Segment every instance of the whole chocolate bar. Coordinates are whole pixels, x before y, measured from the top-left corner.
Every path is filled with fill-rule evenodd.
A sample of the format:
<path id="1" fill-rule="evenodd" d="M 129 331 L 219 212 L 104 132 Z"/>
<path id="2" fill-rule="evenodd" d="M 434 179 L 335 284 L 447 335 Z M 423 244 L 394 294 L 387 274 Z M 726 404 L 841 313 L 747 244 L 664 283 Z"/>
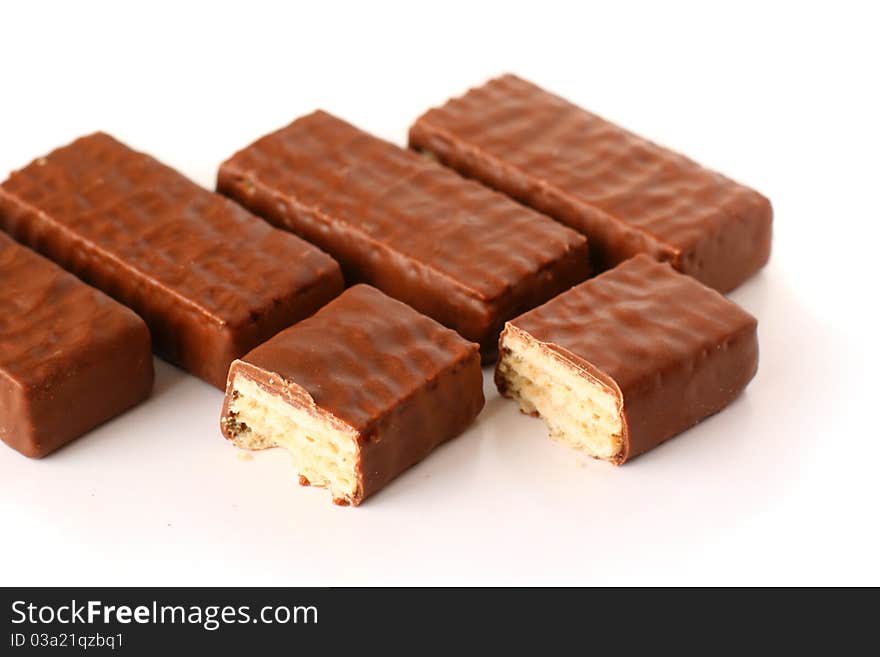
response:
<path id="1" fill-rule="evenodd" d="M 424 114 L 410 129 L 410 146 L 435 155 L 440 161 L 549 215 L 589 237 L 594 267 L 605 269 L 643 252 L 723 292 L 734 288 L 767 263 L 770 254 L 772 210 L 767 198 L 699 165 L 685 157 L 647 141 L 513 75 L 506 75 Z"/>
<path id="2" fill-rule="evenodd" d="M 478 347 L 427 317 L 367 285 L 355 285 L 311 317 L 282 332 L 231 366 L 221 421 L 222 433 L 240 447 L 258 449 L 280 445 L 291 451 L 302 484 L 328 487 L 336 504 L 358 504 L 442 443 L 460 434 L 478 414 L 484 403 Z"/>
<path id="3" fill-rule="evenodd" d="M 523 411 L 541 416 L 549 426 L 551 436 L 596 457 L 620 464 L 648 450 L 722 409 L 739 394 L 756 372 L 758 359 L 757 322 L 753 317 L 715 291 L 642 254 L 574 288 L 551 301 L 509 322 L 502 333 L 495 381 L 501 394 L 517 399 Z"/>
<path id="4" fill-rule="evenodd" d="M 244 148 L 220 167 L 217 189 L 277 225 L 291 230 L 337 257 L 349 282 L 366 282 L 405 302 L 479 344 L 485 358 L 494 359 L 498 336 L 504 321 L 548 299 L 589 276 L 588 249 L 585 238 L 547 218 L 415 154 L 371 136 L 320 110 Z"/>
<path id="5" fill-rule="evenodd" d="M 204 189 L 145 154 L 134 151 L 105 134 L 98 133 L 80 139 L 12 174 L 0 187 L 0 227 L 139 313 L 151 329 L 154 348 L 165 358 L 222 389 L 230 362 L 282 329 L 312 313 L 343 290 L 343 282 L 338 263 L 314 247 L 286 232 L 277 230 L 225 198 Z"/>
<path id="6" fill-rule="evenodd" d="M 0 232 L 0 439 L 27 457 L 41 458 L 148 397 L 153 384 L 153 367 L 149 332 L 143 321 L 134 313 Z"/>

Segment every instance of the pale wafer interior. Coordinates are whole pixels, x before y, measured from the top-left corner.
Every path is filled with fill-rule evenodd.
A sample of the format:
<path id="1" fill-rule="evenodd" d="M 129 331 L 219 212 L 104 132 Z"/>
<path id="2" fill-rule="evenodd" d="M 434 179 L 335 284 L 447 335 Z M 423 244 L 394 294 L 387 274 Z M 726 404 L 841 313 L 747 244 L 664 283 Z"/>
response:
<path id="1" fill-rule="evenodd" d="M 357 432 L 334 416 L 313 406 L 308 408 L 291 404 L 283 397 L 269 392 L 249 378 L 238 373 L 233 379 L 227 424 L 232 440 L 237 446 L 247 449 L 261 449 L 277 446 L 285 447 L 291 454 L 298 473 L 311 485 L 329 488 L 334 500 L 341 502 L 352 502 L 358 487 L 357 463 L 358 459 Z"/>
<path id="2" fill-rule="evenodd" d="M 591 375 L 540 343 L 524 332 L 508 325 L 503 336 L 498 371 L 506 385 L 506 394 L 517 400 L 524 413 L 537 414 L 547 423 L 551 438 L 581 450 L 595 458 L 613 460 L 623 449 L 623 425 L 617 395 Z"/>

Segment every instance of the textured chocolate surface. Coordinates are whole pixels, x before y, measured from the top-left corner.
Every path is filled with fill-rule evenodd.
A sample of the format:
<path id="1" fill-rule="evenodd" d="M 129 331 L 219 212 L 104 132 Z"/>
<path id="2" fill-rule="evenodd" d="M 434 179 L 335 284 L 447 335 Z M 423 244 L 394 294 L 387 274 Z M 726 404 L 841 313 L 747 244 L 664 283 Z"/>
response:
<path id="1" fill-rule="evenodd" d="M 146 398 L 150 393 L 153 381 L 153 367 L 149 332 L 143 321 L 134 313 L 0 232 L 0 439 L 28 457 L 42 457 Z"/>
<path id="2" fill-rule="evenodd" d="M 378 490 L 403 471 L 426 456 L 435 447 L 461 433 L 474 420 L 484 405 L 478 346 L 400 302 L 367 285 L 355 285 L 311 317 L 283 331 L 233 364 L 230 370 L 230 383 L 236 375 L 244 375 L 293 404 L 313 404 L 337 417 L 358 432 L 360 449 L 358 502 Z M 231 438 L 228 414 L 229 388 L 220 424 L 226 438 Z"/>
<path id="3" fill-rule="evenodd" d="M 283 328 L 307 316 L 342 291 L 343 283 L 339 267 L 326 253 L 283 231 L 278 231 L 229 200 L 204 189 L 149 156 L 130 149 L 106 134 L 98 133 L 80 139 L 14 173 L 0 187 L 0 227 L 139 313 L 151 328 L 154 347 L 160 355 L 223 389 L 230 362 Z"/>
<path id="4" fill-rule="evenodd" d="M 617 391 L 621 399 L 625 422 L 624 450 L 617 461 L 622 462 L 653 447 L 728 405 L 755 375 L 758 361 L 757 320 L 715 291 L 642 254 L 511 321 L 511 325 L 523 331 Z M 495 376 L 501 392 L 505 393 L 503 380 Z"/>
<path id="5" fill-rule="evenodd" d="M 246 147 L 221 166 L 217 189 L 279 226 L 290 229 L 333 255 L 342 265 L 348 282 L 366 282 L 454 329 L 467 339 L 480 343 L 485 357 L 493 358 L 503 322 L 585 279 L 589 275 L 588 250 L 585 238 L 543 216 L 415 154 L 374 137 L 320 110 Z"/>
<path id="6" fill-rule="evenodd" d="M 506 75 L 424 114 L 410 129 L 410 146 L 435 154 L 442 162 L 529 205 L 588 235 L 595 267 L 608 268 L 640 252 L 673 264 L 675 268 L 723 292 L 735 287 L 765 264 L 770 254 L 772 211 L 769 201 L 756 192 L 702 167 L 685 157 L 643 139 L 513 75 Z"/>

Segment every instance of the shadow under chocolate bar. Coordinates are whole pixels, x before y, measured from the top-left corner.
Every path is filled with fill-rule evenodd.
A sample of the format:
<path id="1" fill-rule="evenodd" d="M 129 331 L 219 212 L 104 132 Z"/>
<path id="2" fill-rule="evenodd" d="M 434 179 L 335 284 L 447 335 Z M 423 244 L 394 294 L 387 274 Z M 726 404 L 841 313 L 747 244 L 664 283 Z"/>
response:
<path id="1" fill-rule="evenodd" d="M 136 314 L 0 232 L 0 400 L 0 440 L 27 456 L 39 459 L 148 397 L 152 388 L 154 374 L 148 327 Z"/>
<path id="2" fill-rule="evenodd" d="M 441 162 L 528 205 L 589 236 L 594 268 L 607 269 L 641 252 L 672 264 L 675 268 L 722 292 L 735 288 L 767 263 L 770 254 L 772 210 L 767 198 L 676 153 L 641 138 L 515 76 L 507 74 L 423 114 L 410 129 L 410 147 L 435 155 Z"/>
<path id="3" fill-rule="evenodd" d="M 222 389 L 231 362 L 284 328 L 309 315 L 344 289 L 339 265 L 322 251 L 290 234 L 275 229 L 226 198 L 202 188 L 146 154 L 136 152 L 105 134 L 96 132 L 59 149 L 16 172 L 0 186 L 0 228 L 136 311 L 150 327 L 154 349 L 163 357 Z"/>
<path id="4" fill-rule="evenodd" d="M 497 338 L 505 321 L 567 289 L 589 276 L 587 239 L 548 218 L 438 164 L 368 134 L 320 110 L 258 140 L 221 165 L 217 189 L 278 226 L 293 231 L 331 254 L 342 266 L 348 283 L 364 282 L 374 286 L 480 344 L 484 359 L 491 362 L 497 353 Z"/>

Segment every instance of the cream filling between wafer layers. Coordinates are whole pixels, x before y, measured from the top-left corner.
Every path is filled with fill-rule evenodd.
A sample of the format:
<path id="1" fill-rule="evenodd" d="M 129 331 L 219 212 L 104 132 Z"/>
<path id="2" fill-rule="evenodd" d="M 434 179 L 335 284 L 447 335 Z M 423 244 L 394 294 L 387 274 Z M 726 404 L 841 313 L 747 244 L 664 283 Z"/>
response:
<path id="1" fill-rule="evenodd" d="M 585 452 L 594 458 L 613 460 L 623 449 L 623 424 L 617 396 L 596 378 L 549 349 L 522 331 L 508 325 L 503 337 L 498 371 L 505 382 L 507 395 L 515 399 L 523 412 L 531 414 L 537 413 L 548 426 L 551 438 Z"/>
<path id="2" fill-rule="evenodd" d="M 232 381 L 232 396 L 228 409 L 233 428 L 230 432 L 234 444 L 245 449 L 263 449 L 276 446 L 284 447 L 291 453 L 297 472 L 312 485 L 328 488 L 335 500 L 351 501 L 357 491 L 358 481 L 357 471 L 358 453 L 357 433 L 354 429 L 344 430 L 345 424 L 333 416 L 315 408 L 297 407 L 278 395 L 273 394 L 246 376 L 238 375 Z"/>

